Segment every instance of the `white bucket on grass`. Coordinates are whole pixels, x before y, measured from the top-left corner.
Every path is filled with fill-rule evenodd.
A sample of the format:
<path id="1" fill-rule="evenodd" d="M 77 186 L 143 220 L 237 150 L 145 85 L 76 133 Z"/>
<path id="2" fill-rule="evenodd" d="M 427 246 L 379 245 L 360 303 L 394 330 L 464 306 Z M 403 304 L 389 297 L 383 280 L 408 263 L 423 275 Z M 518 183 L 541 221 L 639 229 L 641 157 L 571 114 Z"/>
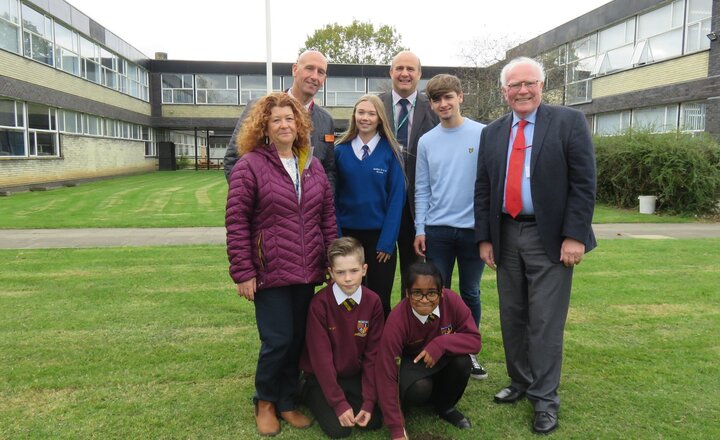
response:
<path id="1" fill-rule="evenodd" d="M 639 196 L 639 214 L 653 214 L 655 213 L 657 197 L 655 196 Z"/>

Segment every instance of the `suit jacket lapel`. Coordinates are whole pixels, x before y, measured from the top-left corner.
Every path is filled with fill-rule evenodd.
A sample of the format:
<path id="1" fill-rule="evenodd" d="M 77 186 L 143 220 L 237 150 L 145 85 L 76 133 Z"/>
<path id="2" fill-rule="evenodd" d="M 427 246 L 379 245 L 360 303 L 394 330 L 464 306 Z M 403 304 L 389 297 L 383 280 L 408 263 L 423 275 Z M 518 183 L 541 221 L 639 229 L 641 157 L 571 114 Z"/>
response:
<path id="1" fill-rule="evenodd" d="M 422 125 L 424 120 L 427 115 L 425 109 L 429 109 L 428 98 L 422 93 L 418 90 L 413 116 L 411 131 L 409 134 L 408 144 L 412 145 L 417 144 L 415 138 L 419 129 Z M 428 111 L 432 111 L 431 109 Z"/>
<path id="2" fill-rule="evenodd" d="M 549 126 L 551 122 L 552 114 L 547 107 L 541 104 L 538 109 L 532 143 L 531 164 L 530 163 L 531 175 L 534 174 L 534 169 L 542 148 L 544 139 L 548 131 Z"/>
<path id="3" fill-rule="evenodd" d="M 506 172 L 506 167 L 508 159 L 509 146 L 510 134 L 512 125 L 513 114 L 510 113 L 505 116 L 498 129 L 499 130 L 498 143 L 497 149 L 498 147 L 497 157 L 502 161 L 500 165 L 500 170 L 502 170 L 500 174 L 502 184 L 501 189 L 504 185 L 504 181 Z"/>

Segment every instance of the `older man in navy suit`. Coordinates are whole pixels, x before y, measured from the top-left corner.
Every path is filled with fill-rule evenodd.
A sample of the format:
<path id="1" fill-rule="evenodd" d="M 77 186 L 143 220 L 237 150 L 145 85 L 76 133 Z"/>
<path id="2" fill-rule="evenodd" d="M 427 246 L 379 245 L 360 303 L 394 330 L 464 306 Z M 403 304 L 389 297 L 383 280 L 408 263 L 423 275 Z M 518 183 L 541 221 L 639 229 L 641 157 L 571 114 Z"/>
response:
<path id="1" fill-rule="evenodd" d="M 484 128 L 481 138 L 475 194 L 476 239 L 481 257 L 489 267 L 497 270 L 501 325 L 507 370 L 512 383 L 494 396 L 495 403 L 511 403 L 527 396 L 536 410 L 532 429 L 537 433 L 548 433 L 557 428 L 560 403 L 558 392 L 562 360 L 563 334 L 569 306 L 573 269 L 596 244 L 591 225 L 595 201 L 596 180 L 594 151 L 587 123 L 582 113 L 574 109 L 541 104 L 545 75 L 542 66 L 534 60 L 522 57 L 510 61 L 501 72 L 502 93 L 512 111 Z"/>

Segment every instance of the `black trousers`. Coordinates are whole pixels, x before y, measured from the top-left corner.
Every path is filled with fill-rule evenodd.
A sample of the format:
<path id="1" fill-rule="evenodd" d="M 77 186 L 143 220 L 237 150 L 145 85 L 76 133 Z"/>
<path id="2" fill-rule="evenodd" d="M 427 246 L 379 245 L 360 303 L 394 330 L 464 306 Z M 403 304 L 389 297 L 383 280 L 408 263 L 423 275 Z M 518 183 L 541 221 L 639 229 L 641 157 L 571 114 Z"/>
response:
<path id="1" fill-rule="evenodd" d="M 302 393 L 306 404 L 317 421 L 324 433 L 331 438 L 344 438 L 349 436 L 353 428 L 341 426 L 333 408 L 328 403 L 316 378 L 314 375 L 309 375 Z M 346 399 L 351 406 L 355 415 L 360 411 L 363 401 L 362 392 L 361 373 L 355 376 L 344 378 L 338 378 L 338 383 L 345 393 Z M 366 428 L 359 427 L 362 429 L 377 430 L 382 426 L 382 417 L 377 403 L 372 412 L 372 417 Z"/>
<path id="2" fill-rule="evenodd" d="M 394 251 L 389 260 L 383 263 L 378 262 L 376 249 L 378 240 L 380 235 L 381 230 L 360 230 L 343 228 L 342 231 L 343 236 L 351 236 L 359 240 L 364 248 L 364 252 L 365 260 L 368 265 L 368 270 L 364 282 L 366 287 L 378 294 L 381 300 L 385 316 L 386 318 L 391 309 L 391 298 L 397 262 L 397 253 Z"/>
<path id="3" fill-rule="evenodd" d="M 414 364 L 412 357 L 404 357 L 401 362 L 399 377 L 399 384 L 401 404 L 404 411 L 411 406 L 432 405 L 434 410 L 438 413 L 442 413 L 454 407 L 463 395 L 469 379 L 472 367 L 470 357 L 466 354 L 453 356 L 445 354 L 432 369 L 428 369 L 422 363 Z"/>
<path id="4" fill-rule="evenodd" d="M 256 318 L 261 344 L 255 378 L 256 393 L 255 400 L 266 400 L 274 403 L 278 411 L 294 410 L 299 373 L 298 366 L 300 354 L 304 343 L 307 311 L 314 292 L 314 286 L 309 284 L 269 288 L 257 291 L 254 300 Z"/>
<path id="5" fill-rule="evenodd" d="M 401 224 L 398 239 L 398 254 L 400 262 L 401 282 L 401 289 L 400 298 L 402 299 L 405 295 L 406 288 L 405 283 L 409 267 L 419 259 L 414 250 L 415 229 L 413 217 L 410 212 L 415 209 L 406 202 L 401 219 Z"/>

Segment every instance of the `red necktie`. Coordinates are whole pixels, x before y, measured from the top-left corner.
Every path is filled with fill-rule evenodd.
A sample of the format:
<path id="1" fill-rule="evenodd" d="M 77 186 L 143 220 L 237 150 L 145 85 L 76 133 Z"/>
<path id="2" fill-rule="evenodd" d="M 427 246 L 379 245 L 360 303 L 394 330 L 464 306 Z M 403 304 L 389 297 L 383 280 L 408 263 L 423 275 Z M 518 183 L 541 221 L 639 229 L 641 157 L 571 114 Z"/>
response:
<path id="1" fill-rule="evenodd" d="M 525 143 L 524 128 L 527 123 L 525 120 L 520 120 L 518 126 L 512 148 L 508 169 L 506 184 L 505 202 L 507 211 L 514 219 L 522 210 L 522 194 L 521 190 L 526 147 Z"/>

